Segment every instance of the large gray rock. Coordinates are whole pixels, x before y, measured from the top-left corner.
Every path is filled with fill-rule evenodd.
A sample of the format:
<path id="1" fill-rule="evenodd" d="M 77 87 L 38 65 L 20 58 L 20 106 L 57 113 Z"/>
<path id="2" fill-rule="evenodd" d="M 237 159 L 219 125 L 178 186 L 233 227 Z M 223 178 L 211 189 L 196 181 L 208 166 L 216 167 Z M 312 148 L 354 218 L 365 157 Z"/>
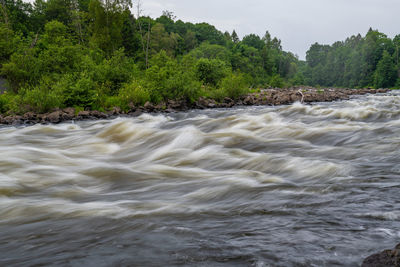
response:
<path id="1" fill-rule="evenodd" d="M 365 259 L 363 263 L 362 262 L 362 267 L 400 267 L 400 244 L 399 244 L 392 250 L 385 250 L 379 253 L 372 255 Z"/>

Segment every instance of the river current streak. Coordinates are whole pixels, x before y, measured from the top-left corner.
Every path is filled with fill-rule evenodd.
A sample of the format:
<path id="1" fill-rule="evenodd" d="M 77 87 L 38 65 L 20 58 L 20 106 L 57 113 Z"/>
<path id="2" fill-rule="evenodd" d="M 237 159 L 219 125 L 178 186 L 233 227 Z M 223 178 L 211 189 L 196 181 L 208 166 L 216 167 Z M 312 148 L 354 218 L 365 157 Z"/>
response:
<path id="1" fill-rule="evenodd" d="M 400 236 L 400 93 L 393 93 L 355 97 L 348 101 L 272 107 L 250 107 L 186 112 L 166 115 L 144 114 L 139 117 L 14 128 L 0 127 L 0 266 L 39 265 L 158 266 L 358 266 L 364 257 L 398 243 Z"/>

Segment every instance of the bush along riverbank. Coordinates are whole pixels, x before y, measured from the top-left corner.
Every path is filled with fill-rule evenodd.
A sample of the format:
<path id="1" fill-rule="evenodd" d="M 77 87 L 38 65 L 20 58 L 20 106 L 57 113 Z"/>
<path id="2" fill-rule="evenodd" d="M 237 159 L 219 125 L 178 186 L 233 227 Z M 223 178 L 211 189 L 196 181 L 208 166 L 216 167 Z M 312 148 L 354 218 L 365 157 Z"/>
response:
<path id="1" fill-rule="evenodd" d="M 197 101 L 193 102 L 186 100 L 169 100 L 155 105 L 149 102 L 137 106 L 130 102 L 127 109 L 121 109 L 121 107 L 114 107 L 105 113 L 97 110 L 80 110 L 72 107 L 61 109 L 56 109 L 51 112 L 43 113 L 37 113 L 30 111 L 20 115 L 0 115 L 0 124 L 7 125 L 31 125 L 39 123 L 45 124 L 50 123 L 58 123 L 66 121 L 92 120 L 112 118 L 120 116 L 137 116 L 143 113 L 169 113 L 194 109 L 230 108 L 236 106 L 270 105 L 270 106 L 291 104 L 295 102 L 309 103 L 314 102 L 327 102 L 339 100 L 346 100 L 353 95 L 358 95 L 384 93 L 389 89 L 347 89 L 335 88 L 319 89 L 307 87 L 307 88 L 273 89 L 266 89 L 244 95 L 237 98 L 233 98 L 225 97 L 219 101 L 210 98 L 200 97 Z"/>

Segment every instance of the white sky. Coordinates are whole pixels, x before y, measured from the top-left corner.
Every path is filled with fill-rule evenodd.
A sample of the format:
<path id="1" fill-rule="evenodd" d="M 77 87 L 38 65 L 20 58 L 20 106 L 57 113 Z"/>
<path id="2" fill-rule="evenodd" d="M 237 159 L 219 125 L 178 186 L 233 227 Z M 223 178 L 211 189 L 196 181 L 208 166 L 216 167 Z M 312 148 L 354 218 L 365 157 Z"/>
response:
<path id="1" fill-rule="evenodd" d="M 391 37 L 400 34 L 400 0 L 246 0 L 142 0 L 144 15 L 149 15 L 154 18 L 160 16 L 163 10 L 171 11 L 180 19 L 186 22 L 207 22 L 217 27 L 221 32 L 236 30 L 240 37 L 252 33 L 258 34 L 262 37 L 267 29 L 273 35 L 282 40 L 283 48 L 298 55 L 300 59 L 304 59 L 306 52 L 312 43 L 318 42 L 322 44 L 330 44 L 359 33 L 365 35 L 369 28 L 377 29 Z"/>

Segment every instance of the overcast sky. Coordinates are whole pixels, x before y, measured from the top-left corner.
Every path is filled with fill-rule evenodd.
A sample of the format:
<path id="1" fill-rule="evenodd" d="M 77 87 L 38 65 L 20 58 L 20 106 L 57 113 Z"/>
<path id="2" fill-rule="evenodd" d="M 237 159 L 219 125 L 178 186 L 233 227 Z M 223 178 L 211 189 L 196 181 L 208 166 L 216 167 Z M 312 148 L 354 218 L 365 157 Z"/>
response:
<path id="1" fill-rule="evenodd" d="M 207 22 L 214 25 L 222 32 L 236 30 L 240 37 L 250 33 L 255 33 L 262 37 L 267 29 L 273 35 L 282 40 L 283 48 L 298 55 L 300 59 L 304 59 L 306 52 L 312 43 L 318 42 L 322 44 L 329 44 L 358 33 L 365 35 L 369 28 L 377 29 L 391 37 L 400 34 L 400 0 L 200 0 L 142 0 L 144 14 L 153 17 L 161 16 L 163 10 L 171 11 L 180 19 L 186 22 Z"/>

